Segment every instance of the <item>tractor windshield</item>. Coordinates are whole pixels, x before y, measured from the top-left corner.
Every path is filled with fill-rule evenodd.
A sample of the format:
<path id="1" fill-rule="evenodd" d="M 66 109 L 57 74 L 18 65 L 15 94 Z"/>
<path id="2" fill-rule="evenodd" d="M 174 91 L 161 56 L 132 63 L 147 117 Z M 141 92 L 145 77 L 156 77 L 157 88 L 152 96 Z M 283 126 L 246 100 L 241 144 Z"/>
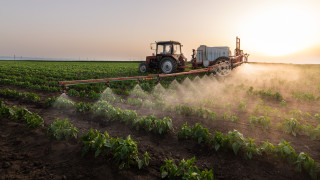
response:
<path id="1" fill-rule="evenodd" d="M 174 45 L 173 54 L 181 54 L 181 48 L 180 44 L 174 44 L 173 47 Z"/>
<path id="2" fill-rule="evenodd" d="M 158 44 L 157 49 L 157 54 L 171 54 L 172 52 L 172 44 Z"/>

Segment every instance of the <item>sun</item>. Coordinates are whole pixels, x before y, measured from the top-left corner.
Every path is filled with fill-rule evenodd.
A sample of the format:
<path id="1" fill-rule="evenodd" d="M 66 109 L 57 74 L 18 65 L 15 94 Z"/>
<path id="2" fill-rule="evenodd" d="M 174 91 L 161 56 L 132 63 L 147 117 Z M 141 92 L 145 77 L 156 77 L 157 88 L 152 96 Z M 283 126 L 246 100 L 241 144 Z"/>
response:
<path id="1" fill-rule="evenodd" d="M 263 9 L 260 11 L 256 11 L 255 14 L 251 14 L 251 16 L 246 23 L 242 33 L 246 39 L 248 47 L 253 51 L 266 55 L 271 56 L 282 56 L 294 53 L 305 49 L 315 44 L 315 39 L 317 39 L 317 35 L 318 23 L 315 23 L 315 18 L 310 11 L 311 10 L 298 5 L 282 4 L 284 5 L 279 4 L 279 5 Z"/>

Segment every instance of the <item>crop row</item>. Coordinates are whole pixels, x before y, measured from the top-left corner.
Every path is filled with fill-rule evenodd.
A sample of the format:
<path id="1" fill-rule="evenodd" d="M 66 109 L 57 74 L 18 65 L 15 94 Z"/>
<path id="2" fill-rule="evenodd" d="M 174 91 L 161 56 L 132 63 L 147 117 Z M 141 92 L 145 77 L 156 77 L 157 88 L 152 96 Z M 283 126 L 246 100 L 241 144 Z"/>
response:
<path id="1" fill-rule="evenodd" d="M 138 119 L 138 114 L 133 110 L 123 110 L 119 108 L 113 106 L 107 101 L 101 100 L 96 103 L 92 105 L 88 103 L 81 102 L 77 104 L 67 99 L 63 98 L 58 98 L 51 104 L 56 108 L 61 109 L 75 107 L 76 111 L 82 113 L 92 112 L 94 115 L 104 117 L 111 121 L 118 121 L 123 122 L 128 125 L 130 125 L 138 130 L 142 129 L 148 132 L 152 132 L 158 134 L 163 134 L 173 129 L 172 121 L 169 117 L 165 117 L 162 119 L 158 119 L 153 115 L 148 116 L 144 116 Z"/>
<path id="2" fill-rule="evenodd" d="M 38 102 L 40 101 L 40 97 L 36 94 L 34 93 L 25 92 L 27 93 L 22 93 L 18 91 L 15 90 L 11 90 L 7 88 L 5 89 L 0 89 L 0 95 L 1 95 L 5 97 L 15 98 L 22 99 L 34 102 Z"/>
<path id="3" fill-rule="evenodd" d="M 36 128 L 40 126 L 44 126 L 44 122 L 42 118 L 36 113 L 33 113 L 28 110 L 28 109 L 21 107 L 20 108 L 14 107 L 11 108 L 11 107 L 5 105 L 3 101 L 0 101 L 0 118 L 8 118 L 15 121 L 22 121 L 26 123 L 29 128 Z"/>
<path id="4" fill-rule="evenodd" d="M 239 132 L 237 130 L 231 131 L 226 135 L 216 131 L 214 136 L 210 133 L 208 128 L 204 128 L 198 123 L 193 126 L 188 126 L 187 123 L 182 126 L 180 131 L 178 131 L 178 138 L 183 140 L 184 139 L 192 139 L 196 140 L 199 144 L 202 143 L 206 144 L 210 148 L 216 151 L 225 150 L 229 149 L 233 151 L 235 155 L 241 154 L 248 159 L 252 159 L 255 154 L 261 156 L 262 154 L 275 156 L 280 158 L 284 160 L 290 164 L 295 166 L 297 170 L 301 172 L 302 169 L 309 173 L 309 174 L 313 179 L 317 179 L 317 174 L 319 170 L 319 163 L 315 161 L 304 152 L 297 154 L 294 149 L 290 145 L 290 143 L 283 140 L 276 146 L 275 146 L 269 142 L 264 142 L 262 146 L 255 145 L 254 139 L 250 138 L 246 138 Z"/>

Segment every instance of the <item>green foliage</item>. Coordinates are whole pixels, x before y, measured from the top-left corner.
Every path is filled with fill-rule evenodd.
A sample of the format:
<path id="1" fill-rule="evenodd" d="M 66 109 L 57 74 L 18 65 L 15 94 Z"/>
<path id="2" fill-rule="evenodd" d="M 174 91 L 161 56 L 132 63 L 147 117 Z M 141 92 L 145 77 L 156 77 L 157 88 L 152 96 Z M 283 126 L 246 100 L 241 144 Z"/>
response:
<path id="1" fill-rule="evenodd" d="M 53 107 L 59 109 L 67 109 L 73 107 L 74 107 L 75 103 L 72 101 L 62 97 L 58 97 L 60 98 L 57 98 L 53 104 Z"/>
<path id="2" fill-rule="evenodd" d="M 169 117 L 165 117 L 162 119 L 158 119 L 153 115 L 149 115 L 151 116 L 145 116 L 141 118 L 134 120 L 133 125 L 136 129 L 136 130 L 143 129 L 148 132 L 152 131 L 153 132 L 160 135 L 168 132 L 168 131 L 173 129 L 172 121 Z"/>
<path id="3" fill-rule="evenodd" d="M 238 122 L 239 120 L 239 118 L 234 114 L 229 115 L 228 113 L 224 113 L 222 117 L 224 120 L 228 120 L 234 122 Z"/>
<path id="4" fill-rule="evenodd" d="M 273 93 L 270 89 L 266 91 L 264 90 L 254 90 L 254 88 L 252 87 L 250 87 L 247 92 L 248 95 L 257 95 L 255 96 L 259 95 L 262 98 L 267 99 L 271 99 L 279 101 L 282 101 L 283 100 L 283 96 L 278 92 Z"/>
<path id="5" fill-rule="evenodd" d="M 281 158 L 285 160 L 290 164 L 294 164 L 296 162 L 297 156 L 296 152 L 295 151 L 290 145 L 290 143 L 285 141 L 286 140 L 282 140 L 275 148 L 274 150 L 277 155 Z"/>
<path id="6" fill-rule="evenodd" d="M 254 117 L 256 116 L 252 115 L 251 115 L 249 119 L 249 123 L 252 128 L 254 128 L 257 124 L 261 125 L 263 130 L 266 131 L 268 129 L 269 129 L 271 123 L 270 119 L 271 118 L 265 115 L 265 116 Z"/>
<path id="7" fill-rule="evenodd" d="M 25 92 L 27 93 L 22 93 L 18 91 L 14 90 L 11 90 L 7 88 L 5 89 L 0 89 L 0 95 L 7 97 L 14 98 L 22 99 L 33 102 L 38 102 L 40 101 L 40 97 L 37 94 L 33 93 Z"/>
<path id="8" fill-rule="evenodd" d="M 301 131 L 302 127 L 300 123 L 294 118 L 285 118 L 285 119 L 280 125 L 280 126 L 284 132 L 288 133 L 289 134 L 293 134 L 291 135 L 296 136 L 296 134 L 300 129 Z"/>
<path id="9" fill-rule="evenodd" d="M 90 111 L 91 109 L 91 104 L 90 103 L 80 102 L 81 103 L 77 103 L 76 106 L 76 111 L 82 113 L 86 113 Z"/>
<path id="10" fill-rule="evenodd" d="M 186 160 L 182 159 L 181 161 L 178 165 L 173 161 L 175 160 L 166 160 L 165 162 L 166 164 L 160 167 L 160 170 L 161 178 L 175 179 L 179 177 L 183 179 L 194 179 L 209 180 L 213 180 L 214 176 L 212 170 L 207 171 L 209 170 L 200 171 L 197 166 L 194 165 L 195 160 L 195 156 L 191 159 Z"/>
<path id="11" fill-rule="evenodd" d="M 63 120 L 61 120 L 58 118 L 52 122 L 47 131 L 47 132 L 53 140 L 54 139 L 60 140 L 60 139 L 64 138 L 67 140 L 69 140 L 71 136 L 72 137 L 76 139 L 77 139 L 78 134 L 79 130 L 70 123 L 67 118 Z"/>
<path id="12" fill-rule="evenodd" d="M 202 124 L 197 123 L 193 126 L 189 127 L 186 122 L 181 128 L 180 132 L 179 130 L 178 133 L 178 138 L 181 139 L 188 139 L 190 138 L 196 140 L 199 144 L 203 142 L 209 144 L 210 144 L 210 140 L 212 139 L 212 134 L 210 133 L 208 128 L 204 128 L 200 125 Z"/>
<path id="13" fill-rule="evenodd" d="M 52 98 L 47 98 L 45 101 L 45 105 L 48 107 L 52 106 L 55 102 L 57 99 L 57 97 L 50 97 Z"/>
<path id="14" fill-rule="evenodd" d="M 317 178 L 317 174 L 319 171 L 319 166 L 320 164 L 316 162 L 310 157 L 306 154 L 306 153 L 302 152 L 298 155 L 296 162 L 295 163 L 296 169 L 300 172 L 302 171 L 302 167 L 306 172 L 308 172 L 311 177 L 316 180 Z"/>
<path id="15" fill-rule="evenodd" d="M 314 101 L 316 99 L 313 93 L 311 92 L 307 92 L 295 91 L 291 91 L 291 94 L 296 100 L 301 101 Z"/>
<path id="16" fill-rule="evenodd" d="M 90 151 L 94 151 L 95 157 L 101 156 L 105 156 L 109 155 L 113 157 L 114 161 L 119 164 L 119 169 L 128 168 L 132 165 L 136 164 L 140 170 L 145 164 L 147 166 L 149 163 L 149 156 L 147 152 L 143 155 L 143 159 L 141 159 L 141 156 L 138 151 L 137 142 L 131 139 L 130 134 L 126 139 L 118 138 L 110 138 L 107 132 L 101 133 L 97 130 L 90 129 L 90 131 L 82 136 L 81 140 L 83 144 L 83 155 Z"/>
<path id="17" fill-rule="evenodd" d="M 214 120 L 215 120 L 219 117 L 218 116 L 215 112 L 203 107 L 197 108 L 193 106 L 182 105 L 178 105 L 176 106 L 175 107 L 175 111 L 179 114 L 181 114 L 187 116 L 193 115 L 207 119 Z"/>
<path id="18" fill-rule="evenodd" d="M 44 126 L 44 121 L 41 116 L 40 116 L 36 113 L 32 114 L 28 114 L 28 112 L 25 116 L 25 121 L 28 127 L 31 128 L 36 128 L 40 126 Z"/>
<path id="19" fill-rule="evenodd" d="M 244 101 L 240 101 L 240 103 L 238 105 L 238 109 L 243 112 L 247 111 L 246 110 L 246 102 Z"/>
<path id="20" fill-rule="evenodd" d="M 100 95 L 101 94 L 97 93 L 93 90 L 91 90 L 90 92 L 89 90 L 88 97 L 88 98 L 96 100 L 99 99 Z"/>
<path id="21" fill-rule="evenodd" d="M 74 96 L 76 97 L 80 96 L 80 95 L 78 91 L 74 89 L 70 89 L 67 94 L 69 96 Z"/>

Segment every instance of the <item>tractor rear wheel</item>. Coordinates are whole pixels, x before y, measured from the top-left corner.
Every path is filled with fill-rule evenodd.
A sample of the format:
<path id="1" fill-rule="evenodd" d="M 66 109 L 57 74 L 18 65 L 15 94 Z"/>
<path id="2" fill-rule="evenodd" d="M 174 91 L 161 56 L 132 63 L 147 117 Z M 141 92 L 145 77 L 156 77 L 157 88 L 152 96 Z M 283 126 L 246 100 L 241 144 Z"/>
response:
<path id="1" fill-rule="evenodd" d="M 146 62 L 142 62 L 139 66 L 139 71 L 142 73 L 144 73 L 148 71 L 149 69 L 149 67 L 147 63 Z"/>
<path id="2" fill-rule="evenodd" d="M 169 57 L 164 57 L 160 62 L 160 68 L 163 73 L 168 74 L 175 72 L 177 68 L 177 64 L 176 60 L 173 59 Z"/>

